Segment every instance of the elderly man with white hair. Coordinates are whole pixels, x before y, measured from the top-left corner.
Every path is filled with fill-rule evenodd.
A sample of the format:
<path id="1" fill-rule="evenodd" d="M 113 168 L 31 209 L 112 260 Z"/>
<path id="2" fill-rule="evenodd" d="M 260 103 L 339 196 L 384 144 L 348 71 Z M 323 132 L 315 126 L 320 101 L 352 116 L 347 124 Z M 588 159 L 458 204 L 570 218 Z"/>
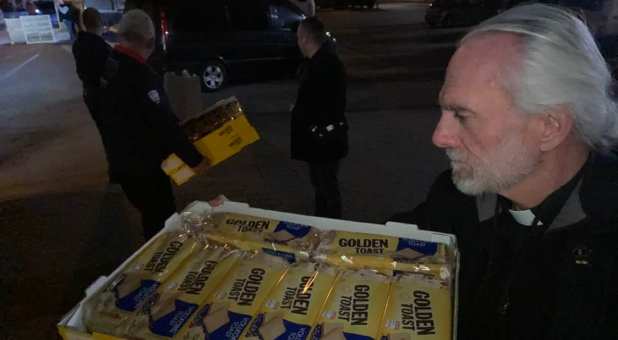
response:
<path id="1" fill-rule="evenodd" d="M 202 168 L 206 162 L 189 141 L 179 126 L 176 118 L 172 111 L 160 79 L 146 63 L 155 48 L 155 29 L 149 16 L 141 10 L 136 9 L 125 13 L 118 25 L 119 43 L 114 49 L 107 61 L 101 83 L 102 87 L 101 111 L 99 127 L 108 162 L 110 181 L 121 185 L 128 199 L 141 213 L 145 238 L 149 239 L 161 229 L 166 219 L 176 211 L 174 197 L 169 179 L 161 169 L 161 162 L 173 152 L 190 166 Z"/>
<path id="2" fill-rule="evenodd" d="M 434 183 L 426 200 L 410 214 L 396 216 L 395 220 L 418 223 L 421 227 L 456 234 L 461 252 L 459 339 L 617 339 L 618 335 L 618 165 L 611 152 L 618 140 L 618 109 L 611 95 L 612 76 L 585 24 L 566 10 L 546 5 L 535 4 L 515 7 L 482 23 L 463 38 L 449 64 L 440 96 L 441 116 L 433 134 L 434 145 L 445 150 L 452 167 Z"/>

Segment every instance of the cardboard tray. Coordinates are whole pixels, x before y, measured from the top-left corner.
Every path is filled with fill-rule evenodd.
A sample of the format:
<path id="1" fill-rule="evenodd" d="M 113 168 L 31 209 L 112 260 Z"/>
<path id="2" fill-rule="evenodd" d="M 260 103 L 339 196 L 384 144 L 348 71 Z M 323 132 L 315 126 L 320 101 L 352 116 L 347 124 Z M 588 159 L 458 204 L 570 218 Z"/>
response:
<path id="1" fill-rule="evenodd" d="M 418 229 L 416 225 L 389 222 L 384 225 L 324 218 L 253 208 L 244 203 L 225 201 L 223 205 L 216 207 L 211 207 L 207 202 L 195 201 L 184 210 L 199 213 L 231 212 L 286 221 L 300 224 L 309 225 L 325 230 L 335 230 L 370 233 L 409 238 L 445 244 L 454 250 L 455 259 L 453 297 L 453 334 L 452 339 L 457 340 L 457 322 L 459 275 L 459 260 L 455 235 L 432 232 Z M 114 271 L 109 276 L 102 276 L 93 283 L 85 292 L 85 298 L 63 317 L 57 325 L 60 334 L 64 340 L 124 340 L 126 339 L 102 334 L 92 334 L 88 333 L 82 321 L 84 303 L 105 286 L 110 279 L 123 270 L 125 266 L 153 241 L 157 237 L 153 237 Z M 180 214 L 174 214 L 166 221 L 165 226 L 160 233 L 177 230 L 181 228 Z"/>

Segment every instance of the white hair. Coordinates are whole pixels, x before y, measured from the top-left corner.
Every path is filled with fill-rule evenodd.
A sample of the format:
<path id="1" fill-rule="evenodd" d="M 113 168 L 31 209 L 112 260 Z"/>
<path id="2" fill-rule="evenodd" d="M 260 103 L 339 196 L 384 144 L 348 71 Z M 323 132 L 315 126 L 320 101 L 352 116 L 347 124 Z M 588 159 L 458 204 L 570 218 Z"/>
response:
<path id="1" fill-rule="evenodd" d="M 483 22 L 465 35 L 460 44 L 477 35 L 489 32 L 502 32 L 518 34 L 523 42 L 521 73 L 514 73 L 512 79 L 506 79 L 506 87 L 511 89 L 515 105 L 527 114 L 539 114 L 557 107 L 567 107 L 575 122 L 575 128 L 579 138 L 592 149 L 602 152 L 609 152 L 618 141 L 618 127 L 617 106 L 612 93 L 612 75 L 590 32 L 584 23 L 566 10 L 558 7 L 540 4 L 532 4 L 515 7 Z"/>
<path id="2" fill-rule="evenodd" d="M 118 34 L 128 40 L 134 42 L 138 39 L 138 42 L 145 42 L 155 37 L 155 31 L 153 23 L 149 15 L 141 9 L 134 9 L 125 13 L 122 17 L 118 25 Z"/>

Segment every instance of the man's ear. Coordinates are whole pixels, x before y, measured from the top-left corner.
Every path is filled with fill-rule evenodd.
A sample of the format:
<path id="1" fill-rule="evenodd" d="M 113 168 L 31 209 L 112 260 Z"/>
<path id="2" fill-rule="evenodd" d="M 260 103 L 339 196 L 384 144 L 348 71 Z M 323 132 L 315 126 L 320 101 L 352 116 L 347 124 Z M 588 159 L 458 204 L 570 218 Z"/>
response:
<path id="1" fill-rule="evenodd" d="M 541 137 L 539 146 L 541 151 L 551 151 L 560 145 L 572 132 L 575 123 L 572 114 L 565 107 L 561 107 L 542 114 L 538 118 L 540 119 Z"/>

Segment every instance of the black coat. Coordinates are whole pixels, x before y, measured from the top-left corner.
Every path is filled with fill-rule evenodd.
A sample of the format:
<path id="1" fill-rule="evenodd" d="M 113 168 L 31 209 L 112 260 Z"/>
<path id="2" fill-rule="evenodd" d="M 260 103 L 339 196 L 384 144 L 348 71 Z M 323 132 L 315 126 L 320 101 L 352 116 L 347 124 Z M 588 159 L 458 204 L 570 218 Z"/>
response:
<path id="1" fill-rule="evenodd" d="M 201 163 L 202 157 L 191 143 L 178 125 L 177 119 L 173 113 L 160 79 L 149 66 L 124 53 L 114 50 L 107 62 L 102 84 L 101 114 L 95 120 L 99 128 L 109 165 L 110 180 L 125 176 L 135 176 L 159 173 L 161 162 L 172 153 L 176 153 L 184 162 L 193 167 Z"/>
<path id="2" fill-rule="evenodd" d="M 347 122 L 345 117 L 346 97 L 346 78 L 344 66 L 334 50 L 329 44 L 325 43 L 311 59 L 307 60 L 303 67 L 297 99 L 292 113 L 291 126 L 291 155 L 293 159 L 316 163 L 325 162 L 341 159 L 347 155 L 348 149 Z"/>
<path id="3" fill-rule="evenodd" d="M 73 45 L 72 50 L 75 59 L 76 69 L 77 73 L 85 88 L 99 88 L 100 84 L 100 79 L 102 75 L 105 64 L 111 52 L 111 48 L 102 37 L 92 33 L 84 31 L 80 31 Z"/>
<path id="4" fill-rule="evenodd" d="M 443 173 L 433 185 L 426 201 L 410 213 L 401 214 L 392 218 L 397 221 L 420 224 L 421 228 L 456 234 L 461 255 L 459 298 L 459 339 L 493 339 L 618 339 L 618 165 L 616 161 L 595 157 L 580 171 L 580 175 L 551 195 L 538 207 L 532 209 L 536 216 L 547 221 L 544 227 L 531 227 L 518 225 L 501 206 L 509 207 L 506 200 L 495 195 L 476 198 L 462 194 L 455 187 L 448 172 Z"/>

